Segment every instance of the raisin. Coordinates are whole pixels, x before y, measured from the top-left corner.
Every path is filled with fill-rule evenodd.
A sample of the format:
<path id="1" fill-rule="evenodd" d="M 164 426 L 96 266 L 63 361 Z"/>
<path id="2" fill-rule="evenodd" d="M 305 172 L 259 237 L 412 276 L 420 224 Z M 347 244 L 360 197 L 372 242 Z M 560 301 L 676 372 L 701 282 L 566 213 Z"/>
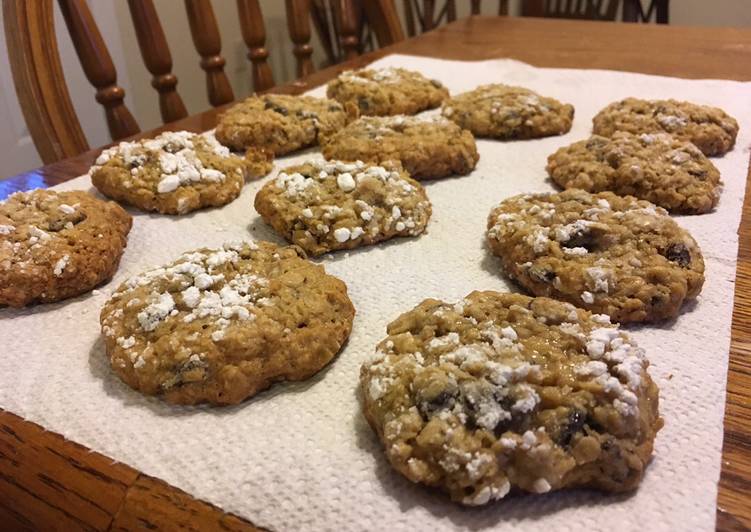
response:
<path id="1" fill-rule="evenodd" d="M 653 307 L 657 307 L 664 303 L 664 299 L 662 295 L 663 294 L 656 294 L 650 298 L 650 305 Z"/>
<path id="2" fill-rule="evenodd" d="M 64 228 L 66 221 L 64 218 L 58 218 L 50 221 L 48 225 L 48 231 L 55 232 L 61 231 Z"/>
<path id="3" fill-rule="evenodd" d="M 555 272 L 546 268 L 532 267 L 534 268 L 530 268 L 529 273 L 530 277 L 534 280 L 545 283 L 552 283 L 558 275 Z"/>
<path id="4" fill-rule="evenodd" d="M 433 79 L 430 80 L 431 85 L 432 85 L 437 88 L 442 88 L 443 86 L 441 82 L 437 80 Z"/>
<path id="5" fill-rule="evenodd" d="M 589 150 L 600 149 L 604 147 L 607 143 L 607 139 L 600 137 L 591 137 L 586 143 L 586 148 Z"/>
<path id="6" fill-rule="evenodd" d="M 579 410 L 572 410 L 567 419 L 565 427 L 563 427 L 558 437 L 558 441 L 559 445 L 566 446 L 570 444 L 571 440 L 575 434 L 581 431 L 586 421 L 586 414 Z"/>
<path id="7" fill-rule="evenodd" d="M 264 108 L 267 110 L 271 110 L 275 112 L 284 116 L 288 116 L 288 110 L 285 108 L 277 104 L 270 100 L 266 100 Z"/>
<path id="8" fill-rule="evenodd" d="M 691 261 L 691 256 L 686 246 L 682 243 L 674 243 L 668 247 L 665 253 L 665 257 L 670 261 L 676 263 L 683 268 L 687 268 Z"/>
<path id="9" fill-rule="evenodd" d="M 358 98 L 358 106 L 361 110 L 366 111 L 370 108 L 370 102 L 368 98 L 362 96 Z"/>
<path id="10" fill-rule="evenodd" d="M 449 391 L 445 390 L 429 400 L 422 400 L 418 405 L 420 411 L 425 417 L 430 418 L 436 411 L 451 410 L 455 402 L 455 398 Z"/>
<path id="11" fill-rule="evenodd" d="M 567 241 L 561 243 L 562 246 L 566 248 L 571 248 L 582 247 L 586 249 L 590 252 L 594 250 L 596 246 L 596 241 L 594 235 L 586 228 L 580 228 L 572 233 Z"/>

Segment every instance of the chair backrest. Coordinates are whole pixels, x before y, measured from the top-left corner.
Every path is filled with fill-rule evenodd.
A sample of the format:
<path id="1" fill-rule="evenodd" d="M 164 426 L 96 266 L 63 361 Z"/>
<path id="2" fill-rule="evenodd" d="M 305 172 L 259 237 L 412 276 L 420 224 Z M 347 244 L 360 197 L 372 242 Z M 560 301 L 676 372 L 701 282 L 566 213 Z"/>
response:
<path id="1" fill-rule="evenodd" d="M 442 23 L 453 22 L 457 17 L 456 0 L 443 0 L 439 8 L 434 0 L 402 0 L 406 30 L 406 35 L 402 27 L 396 5 L 394 0 L 360 0 L 363 4 L 368 20 L 380 46 L 386 46 L 422 32 L 430 31 Z M 496 2 L 498 15 L 508 15 L 509 0 L 490 0 Z M 470 7 L 470 14 L 475 15 L 481 14 L 481 9 L 484 4 L 483 0 L 471 0 Z"/>
<path id="2" fill-rule="evenodd" d="M 502 16 L 509 15 L 509 4 L 508 0 L 497 0 L 498 6 L 497 14 Z M 471 0 L 471 5 L 470 10 L 472 15 L 480 15 L 481 11 L 482 0 Z"/>
<path id="3" fill-rule="evenodd" d="M 521 9 L 522 16 L 543 17 L 575 19 L 602 20 L 608 20 L 615 21 L 621 0 L 522 0 Z"/>
<path id="4" fill-rule="evenodd" d="M 76 155 L 89 149 L 71 101 L 62 70 L 53 21 L 53 0 L 3 0 L 4 21 L 7 47 L 16 90 L 31 136 L 45 164 Z M 139 133 L 138 124 L 124 103 L 124 91 L 117 83 L 117 73 L 103 38 L 85 0 L 57 0 L 86 77 L 96 90 L 96 99 L 104 108 L 109 131 L 114 141 Z M 143 62 L 152 76 L 152 85 L 158 94 L 160 111 L 164 123 L 187 117 L 186 107 L 177 90 L 177 78 L 172 72 L 172 56 L 156 10 L 152 0 L 127 0 Z M 193 42 L 200 58 L 200 67 L 204 70 L 209 101 L 215 107 L 234 101 L 235 96 L 224 69 L 220 32 L 210 0 L 184 0 Z M 275 85 L 267 57 L 265 26 L 258 0 L 236 0 L 240 27 L 251 64 L 253 86 L 256 91 L 262 91 Z M 310 25 L 311 0 L 285 0 L 288 28 L 296 59 L 298 76 L 304 76 L 313 71 Z M 340 0 L 333 5 L 339 14 L 352 0 Z M 347 28 L 348 14 L 337 15 Z"/>
<path id="5" fill-rule="evenodd" d="M 655 23 L 662 24 L 669 24 L 669 0 L 651 0 L 646 10 L 642 4 L 641 0 L 624 0 L 623 5 L 623 22 L 650 22 L 654 14 Z"/>
<path id="6" fill-rule="evenodd" d="M 387 46 L 406 39 L 402 26 L 395 4 L 395 0 L 364 0 L 363 5 L 368 20 L 376 36 L 378 43 L 381 47 Z"/>
<path id="7" fill-rule="evenodd" d="M 325 64 L 330 65 L 353 58 L 367 51 L 375 49 L 373 32 L 366 15 L 364 4 L 371 0 L 312 0 L 311 7 L 311 19 L 326 56 Z"/>

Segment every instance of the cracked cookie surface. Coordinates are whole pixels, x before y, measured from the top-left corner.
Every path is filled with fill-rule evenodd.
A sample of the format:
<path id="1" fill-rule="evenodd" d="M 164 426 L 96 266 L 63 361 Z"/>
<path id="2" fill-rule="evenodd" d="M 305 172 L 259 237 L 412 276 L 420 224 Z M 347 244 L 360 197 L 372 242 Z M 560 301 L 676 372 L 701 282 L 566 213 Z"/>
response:
<path id="1" fill-rule="evenodd" d="M 623 196 L 629 195 L 649 201 L 674 213 L 699 214 L 711 211 L 719 200 L 721 184 L 719 171 L 696 146 L 665 133 L 644 133 L 637 135 L 625 132 L 617 132 L 610 138 L 596 135 L 563 148 L 548 157 L 547 171 L 554 182 L 565 189 L 576 188 L 592 192 L 610 191 Z"/>
<path id="2" fill-rule="evenodd" d="M 236 404 L 280 381 L 295 381 L 307 379 L 324 367 L 338 353 L 351 331 L 354 310 L 343 281 L 325 273 L 324 268 L 305 260 L 301 251 L 293 246 L 281 247 L 265 242 L 228 243 L 218 249 L 200 249 L 185 253 L 171 264 L 145 272 L 124 282 L 102 309 L 100 320 L 107 351 L 113 370 L 129 386 L 147 395 L 157 395 L 172 403 L 193 404 L 206 402 L 217 405 Z"/>
<path id="3" fill-rule="evenodd" d="M 341 102 L 350 114 L 363 116 L 412 115 L 422 111 L 438 107 L 450 94 L 440 81 L 427 78 L 418 72 L 400 68 L 389 67 L 378 69 L 366 69 L 343 72 L 327 85 L 327 96 Z"/>
<path id="4" fill-rule="evenodd" d="M 399 236 L 416 236 L 424 231 L 432 212 L 430 203 L 423 187 L 404 172 L 399 163 L 388 161 L 378 165 L 364 163 L 360 161 L 352 162 L 311 160 L 305 164 L 284 169 L 275 179 L 268 182 L 256 195 L 254 204 L 261 217 L 287 240 L 299 246 L 313 256 L 335 250 L 348 249 L 369 245 Z"/>
<path id="5" fill-rule="evenodd" d="M 388 460 L 397 471 L 412 481 L 445 490 L 455 502 L 477 506 L 505 497 L 510 491 L 540 493 L 572 487 L 591 487 L 614 493 L 636 489 L 652 456 L 654 437 L 663 424 L 658 412 L 658 390 L 647 370 L 649 364 L 640 348 L 603 315 L 593 315 L 570 304 L 546 298 L 488 291 L 474 292 L 455 305 L 429 298 L 388 325 L 386 338 L 378 344 L 375 355 L 361 366 L 360 383 L 363 413 L 383 444 Z"/>
<path id="6" fill-rule="evenodd" d="M 670 99 L 666 100 L 646 100 L 634 98 L 628 98 L 608 105 L 593 118 L 593 134 L 610 137 L 617 131 L 624 131 L 636 134 L 666 132 L 681 140 L 693 143 L 707 156 L 722 155 L 733 148 L 738 131 L 738 122 L 719 108 Z"/>
<path id="7" fill-rule="evenodd" d="M 342 105 L 334 100 L 309 96 L 271 95 L 252 96 L 237 104 L 221 115 L 216 130 L 216 138 L 224 145 L 239 151 L 251 148 L 268 150 L 277 155 L 283 155 L 304 148 L 317 145 L 321 137 L 332 134 L 345 126 L 347 117 Z"/>
<path id="8" fill-rule="evenodd" d="M 125 247 L 132 222 L 130 215 L 115 203 L 100 200 L 83 191 L 59 192 L 50 189 L 16 193 L 0 203 L 0 305 L 20 307 L 34 303 L 54 302 L 84 293 L 110 279 L 116 270 Z"/>
<path id="9" fill-rule="evenodd" d="M 560 299 L 595 312 L 609 315 L 614 322 L 654 322 L 677 316 L 683 304 L 695 299 L 701 290 L 704 280 L 704 261 L 698 245 L 688 232 L 677 225 L 664 210 L 648 202 L 607 192 L 596 194 L 572 189 L 557 194 L 549 193 L 515 196 L 504 201 L 491 212 L 488 221 L 487 241 L 491 251 L 501 259 L 502 267 L 509 276 L 532 294 Z"/>
<path id="10" fill-rule="evenodd" d="M 184 131 L 163 133 L 154 138 L 131 142 L 122 142 L 116 146 L 103 151 L 90 171 L 91 180 L 95 187 L 106 196 L 146 211 L 154 211 L 164 214 L 185 214 L 200 208 L 222 206 L 236 199 L 243 187 L 246 177 L 259 177 L 271 171 L 271 160 L 261 153 L 249 153 L 246 158 L 231 154 L 227 148 L 218 143 L 211 132 L 200 134 Z"/>
<path id="11" fill-rule="evenodd" d="M 462 129 L 452 122 L 442 118 L 428 119 L 399 115 L 391 117 L 362 117 L 322 142 L 322 153 L 327 159 L 360 160 L 377 163 L 390 160 L 398 160 L 413 179 L 427 179 L 444 177 L 455 174 L 465 175 L 472 171 L 479 160 L 479 156 L 474 138 L 470 132 Z"/>
<path id="12" fill-rule="evenodd" d="M 570 130 L 574 114 L 574 107 L 569 104 L 564 104 L 553 98 L 542 96 L 526 88 L 499 84 L 481 85 L 473 90 L 454 96 L 443 103 L 442 112 L 443 116 L 453 121 L 463 128 L 469 130 L 478 137 L 489 137 L 503 140 L 528 139 L 564 134 Z"/>

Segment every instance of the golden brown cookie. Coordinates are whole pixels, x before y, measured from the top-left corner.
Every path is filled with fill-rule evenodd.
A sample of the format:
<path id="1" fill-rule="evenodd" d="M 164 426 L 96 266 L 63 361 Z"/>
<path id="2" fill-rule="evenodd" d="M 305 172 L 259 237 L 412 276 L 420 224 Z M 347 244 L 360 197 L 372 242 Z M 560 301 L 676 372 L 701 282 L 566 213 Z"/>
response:
<path id="1" fill-rule="evenodd" d="M 15 193 L 0 204 L 0 305 L 20 307 L 34 303 L 54 302 L 82 294 L 111 279 L 118 266 L 120 258 L 126 245 L 132 221 L 131 217 L 116 203 L 102 201 L 82 191 L 60 192 L 48 190 Z"/>
<path id="2" fill-rule="evenodd" d="M 448 91 L 439 81 L 427 78 L 418 72 L 399 68 L 388 67 L 377 69 L 365 69 L 354 71 L 345 71 L 327 85 L 327 96 L 341 102 L 352 116 L 360 115 L 381 116 L 406 114 L 412 115 L 424 110 L 436 108 L 449 96 Z"/>
<path id="3" fill-rule="evenodd" d="M 223 144 L 235 150 L 244 150 L 248 148 L 260 148 L 270 151 L 276 155 L 281 155 L 318 144 L 320 137 L 331 134 L 346 125 L 347 116 L 342 105 L 333 100 L 308 96 L 299 96 L 270 94 L 261 96 L 254 95 L 235 105 L 221 116 L 216 131 L 216 138 Z"/>
<path id="4" fill-rule="evenodd" d="M 621 101 L 612 103 L 599 112 L 593 119 L 593 133 L 608 137 L 612 136 L 616 131 L 624 131 L 636 134 L 666 132 L 681 140 L 693 143 L 707 156 L 721 155 L 733 149 L 738 131 L 738 122 L 719 108 L 674 100 L 645 100 L 634 98 L 627 98 Z"/>
<path id="5" fill-rule="evenodd" d="M 548 158 L 547 170 L 553 181 L 565 189 L 576 188 L 592 192 L 610 191 L 623 196 L 629 195 L 652 202 L 674 213 L 699 214 L 711 211 L 719 200 L 721 185 L 719 171 L 694 145 L 665 133 L 658 133 L 634 135 L 626 132 L 617 132 L 610 138 L 594 135 L 588 139 L 560 149 Z"/>
<path id="6" fill-rule="evenodd" d="M 197 134 L 185 131 L 163 133 L 154 138 L 131 142 L 122 142 L 118 145 L 103 151 L 90 171 L 92 183 L 106 196 L 146 211 L 155 211 L 165 214 L 184 214 L 200 208 L 225 205 L 240 195 L 246 177 L 259 177 L 272 169 L 271 160 L 251 153 L 248 159 L 231 154 L 228 149 L 217 142 L 212 133 Z"/>
<path id="7" fill-rule="evenodd" d="M 362 365 L 360 381 L 365 417 L 380 438 L 391 466 L 411 481 L 442 489 L 455 501 L 476 507 L 503 498 L 510 492 L 544 493 L 571 487 L 591 487 L 614 493 L 636 489 L 652 456 L 654 437 L 663 424 L 658 412 L 658 389 L 647 371 L 648 363 L 642 350 L 603 315 L 594 315 L 557 300 L 488 291 L 474 292 L 454 305 L 429 298 L 388 325 L 388 336 L 378 344 L 375 355 Z"/>
<path id="8" fill-rule="evenodd" d="M 473 170 L 479 158 L 474 138 L 470 132 L 443 118 L 425 119 L 400 115 L 389 117 L 363 117 L 355 121 L 322 142 L 322 153 L 327 159 L 356 160 L 377 163 L 390 160 L 398 160 L 413 179 L 439 178 L 455 174 L 465 175 Z"/>
<path id="9" fill-rule="evenodd" d="M 704 261 L 698 245 L 688 232 L 678 226 L 663 209 L 629 196 L 623 197 L 607 192 L 592 194 L 575 188 L 559 193 L 515 196 L 504 201 L 491 212 L 488 221 L 487 241 L 493 253 L 500 257 L 503 268 L 509 276 L 534 295 L 553 297 L 610 317 L 617 322 L 654 322 L 677 316 L 683 304 L 695 298 L 701 290 L 704 280 Z"/>
<path id="10" fill-rule="evenodd" d="M 443 103 L 442 115 L 479 137 L 487 137 L 505 140 L 536 138 L 564 134 L 570 130 L 574 114 L 574 107 L 569 104 L 564 104 L 552 98 L 542 96 L 528 89 L 500 84 L 481 85 L 473 90 L 450 98 Z"/>
<path id="11" fill-rule="evenodd" d="M 325 273 L 324 268 L 305 260 L 303 253 L 296 247 L 279 247 L 266 242 L 227 243 L 220 249 L 201 249 L 185 253 L 173 263 L 143 273 L 124 282 L 105 305 L 100 317 L 107 352 L 113 369 L 126 384 L 147 395 L 157 395 L 172 403 L 191 404 L 206 402 L 218 405 L 238 403 L 280 381 L 304 380 L 316 373 L 338 353 L 351 332 L 354 310 L 343 281 Z"/>
<path id="12" fill-rule="evenodd" d="M 319 255 L 334 250 L 349 249 L 372 244 L 399 236 L 416 236 L 423 232 L 431 215 L 431 205 L 422 186 L 408 176 L 397 162 L 388 161 L 378 165 L 353 162 L 311 160 L 305 164 L 284 169 L 275 180 L 267 182 L 255 197 L 255 208 L 266 222 L 289 241 L 299 246 L 312 255 Z"/>

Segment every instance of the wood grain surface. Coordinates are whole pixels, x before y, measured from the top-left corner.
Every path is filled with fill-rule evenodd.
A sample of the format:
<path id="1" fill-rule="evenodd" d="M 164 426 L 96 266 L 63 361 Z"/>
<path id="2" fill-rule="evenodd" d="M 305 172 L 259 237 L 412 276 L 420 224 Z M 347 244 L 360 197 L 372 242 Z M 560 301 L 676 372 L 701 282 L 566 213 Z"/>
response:
<path id="1" fill-rule="evenodd" d="M 397 53 L 470 60 L 510 57 L 543 67 L 600 68 L 691 78 L 751 80 L 751 30 L 722 28 L 689 28 L 592 22 L 494 17 L 471 17 L 315 73 L 301 81 L 274 88 L 274 92 L 298 93 L 326 82 L 342 70 L 359 67 L 387 54 Z M 8 412 L 0 411 L 0 529 L 80 529 L 89 530 L 163 528 L 256 530 L 250 523 L 195 499 L 180 490 L 70 442 Z M 726 407 L 722 470 L 717 505 L 717 530 L 751 530 L 751 189 L 747 190 L 741 225 Z M 95 150 L 0 182 L 0 199 L 13 191 L 58 184 L 86 172 L 99 150 Z M 214 126 L 222 107 L 170 124 L 169 129 L 206 130 Z"/>

